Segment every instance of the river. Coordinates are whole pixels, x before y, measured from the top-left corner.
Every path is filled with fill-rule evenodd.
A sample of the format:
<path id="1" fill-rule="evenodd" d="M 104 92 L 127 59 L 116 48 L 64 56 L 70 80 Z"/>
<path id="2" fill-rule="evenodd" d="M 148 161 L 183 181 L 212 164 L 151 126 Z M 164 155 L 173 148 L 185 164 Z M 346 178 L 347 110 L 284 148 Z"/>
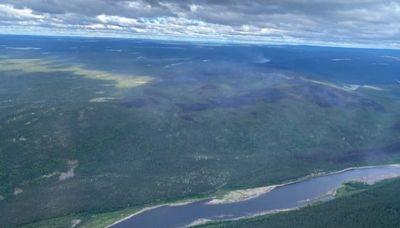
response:
<path id="1" fill-rule="evenodd" d="M 183 227 L 203 221 L 234 219 L 269 213 L 281 210 L 285 210 L 302 207 L 318 200 L 324 200 L 333 198 L 332 193 L 344 183 L 349 181 L 360 180 L 368 182 L 373 182 L 389 178 L 400 176 L 400 166 L 395 165 L 353 168 L 337 172 L 320 175 L 289 183 L 280 185 L 267 192 L 246 200 L 242 200 L 237 202 L 232 202 L 213 204 L 213 199 L 203 200 L 186 204 L 176 205 L 165 205 L 148 209 L 131 216 L 112 225 L 111 228 L 120 228 L 143 227 L 150 228 L 161 227 L 168 228 Z"/>

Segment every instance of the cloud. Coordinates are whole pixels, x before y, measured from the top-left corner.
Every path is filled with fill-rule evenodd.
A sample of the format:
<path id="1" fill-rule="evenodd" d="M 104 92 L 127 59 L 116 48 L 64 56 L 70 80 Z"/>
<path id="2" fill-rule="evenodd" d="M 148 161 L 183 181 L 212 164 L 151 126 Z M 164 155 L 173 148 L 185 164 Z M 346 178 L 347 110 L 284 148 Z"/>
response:
<path id="1" fill-rule="evenodd" d="M 400 47 L 400 6 L 400 2 L 384 0 L 281 0 L 190 0 L 186 1 L 174 0 L 139 0 L 135 1 L 119 0 L 17 0 L 0 0 L 0 29 L 4 31 L 22 33 L 26 31 L 39 33 L 45 31 L 52 33 L 95 35 L 107 34 L 114 36 L 157 36 L 193 39 L 215 39 L 244 41 L 308 43 L 313 44 L 360 46 Z"/>

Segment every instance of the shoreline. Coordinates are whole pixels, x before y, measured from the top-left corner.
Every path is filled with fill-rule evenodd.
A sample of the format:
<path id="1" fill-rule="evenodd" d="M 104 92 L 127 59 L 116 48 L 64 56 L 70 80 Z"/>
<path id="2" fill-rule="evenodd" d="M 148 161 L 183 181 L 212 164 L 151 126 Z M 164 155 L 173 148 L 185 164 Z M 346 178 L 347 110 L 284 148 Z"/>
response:
<path id="1" fill-rule="evenodd" d="M 203 198 L 205 199 L 199 198 L 197 199 L 190 199 L 186 200 L 178 201 L 174 203 L 167 203 L 150 206 L 144 208 L 128 216 L 118 220 L 109 225 L 108 225 L 104 228 L 109 228 L 119 223 L 129 219 L 137 215 L 147 211 L 150 210 L 165 206 L 181 206 L 186 205 L 192 203 L 198 202 L 203 200 L 207 200 L 209 198 Z"/>
<path id="2" fill-rule="evenodd" d="M 119 223 L 129 219 L 141 213 L 154 209 L 165 206 L 179 206 L 197 202 L 204 200 L 207 200 L 207 204 L 213 201 L 218 203 L 210 203 L 213 204 L 224 204 L 240 202 L 255 198 L 261 195 L 266 194 L 276 188 L 304 181 L 312 178 L 337 174 L 342 173 L 353 170 L 366 169 L 384 167 L 400 167 L 399 163 L 394 164 L 380 165 L 361 166 L 357 167 L 357 166 L 350 167 L 340 170 L 328 172 L 322 172 L 310 174 L 300 178 L 293 180 L 274 185 L 270 185 L 253 188 L 233 190 L 227 192 L 221 196 L 213 196 L 195 199 L 190 199 L 186 200 L 178 201 L 174 203 L 168 203 L 146 207 L 140 210 L 109 225 L 105 228 L 109 228 Z M 305 206 L 269 211 L 264 213 L 259 213 L 252 215 L 232 219 L 222 220 L 217 221 L 232 221 L 242 219 L 250 218 L 258 216 L 281 212 L 286 211 L 297 210 Z M 245 193 L 243 195 L 249 194 L 249 197 L 245 197 L 237 199 L 227 198 L 224 200 L 229 200 L 223 202 L 224 198 L 237 192 Z M 203 221 L 206 223 L 198 223 L 194 225 L 199 225 L 204 224 L 211 221 Z M 389 179 L 395 177 L 384 178 Z M 184 227 L 189 227 L 192 223 L 191 224 Z M 259 191 L 262 189 L 264 192 Z"/>
<path id="3" fill-rule="evenodd" d="M 256 217 L 261 216 L 283 212 L 287 212 L 301 209 L 301 208 L 311 205 L 310 204 L 302 206 L 301 206 L 283 209 L 278 209 L 270 211 L 264 212 L 262 212 L 246 216 L 234 218 L 232 219 L 210 220 L 204 219 L 199 219 L 183 227 L 186 228 L 194 227 L 198 226 L 203 225 L 210 223 L 217 222 L 238 221 L 236 220 L 248 219 Z"/>

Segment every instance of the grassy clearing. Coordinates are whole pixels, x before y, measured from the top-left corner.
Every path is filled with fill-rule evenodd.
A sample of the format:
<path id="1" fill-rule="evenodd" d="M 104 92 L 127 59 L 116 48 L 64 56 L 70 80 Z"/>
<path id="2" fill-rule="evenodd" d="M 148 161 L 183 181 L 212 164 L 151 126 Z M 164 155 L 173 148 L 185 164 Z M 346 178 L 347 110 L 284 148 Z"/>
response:
<path id="1" fill-rule="evenodd" d="M 90 79 L 114 82 L 117 88 L 132 88 L 146 84 L 152 81 L 154 78 L 147 76 L 140 76 L 126 75 L 116 74 L 98 70 L 88 69 L 83 66 L 78 65 L 74 66 L 69 66 L 58 63 L 52 59 L 0 59 L 0 71 L 22 71 L 28 74 L 31 73 L 68 73 L 84 77 Z"/>

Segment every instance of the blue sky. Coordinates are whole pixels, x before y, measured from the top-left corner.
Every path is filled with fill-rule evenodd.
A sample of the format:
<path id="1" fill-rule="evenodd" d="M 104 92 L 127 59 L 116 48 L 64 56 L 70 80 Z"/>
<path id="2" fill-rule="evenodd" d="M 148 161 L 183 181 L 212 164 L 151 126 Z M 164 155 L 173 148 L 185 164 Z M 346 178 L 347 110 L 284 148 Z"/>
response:
<path id="1" fill-rule="evenodd" d="M 333 46 L 378 47 L 400 48 L 400 1 L 372 0 L 220 0 L 139 0 L 133 1 L 119 0 L 0 0 L 0 33 L 7 34 L 25 34 L 66 35 L 165 38 L 271 43 L 312 44 Z"/>

